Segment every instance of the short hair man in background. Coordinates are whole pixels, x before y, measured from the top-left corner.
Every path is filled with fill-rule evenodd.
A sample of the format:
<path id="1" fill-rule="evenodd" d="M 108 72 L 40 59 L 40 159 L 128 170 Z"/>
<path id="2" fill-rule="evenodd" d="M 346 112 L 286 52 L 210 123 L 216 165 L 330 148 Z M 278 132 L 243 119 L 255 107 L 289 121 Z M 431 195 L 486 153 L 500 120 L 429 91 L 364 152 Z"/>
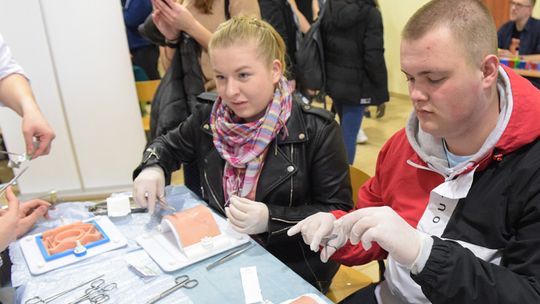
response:
<path id="1" fill-rule="evenodd" d="M 510 5 L 510 21 L 501 26 L 497 34 L 498 38 L 499 57 L 513 58 L 519 55 L 540 54 L 540 20 L 533 18 L 532 13 L 536 0 L 511 0 Z M 529 80 L 538 88 L 540 88 L 540 81 L 532 76 Z"/>

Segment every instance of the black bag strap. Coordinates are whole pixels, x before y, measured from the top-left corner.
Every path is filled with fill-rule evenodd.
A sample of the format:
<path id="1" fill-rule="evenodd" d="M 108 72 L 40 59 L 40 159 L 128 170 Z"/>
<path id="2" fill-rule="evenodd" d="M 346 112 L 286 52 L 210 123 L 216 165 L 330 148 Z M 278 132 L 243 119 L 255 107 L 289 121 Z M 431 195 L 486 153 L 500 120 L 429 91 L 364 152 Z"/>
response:
<path id="1" fill-rule="evenodd" d="M 227 21 L 228 20 L 231 19 L 231 15 L 229 9 L 230 0 L 224 0 L 225 17 Z"/>

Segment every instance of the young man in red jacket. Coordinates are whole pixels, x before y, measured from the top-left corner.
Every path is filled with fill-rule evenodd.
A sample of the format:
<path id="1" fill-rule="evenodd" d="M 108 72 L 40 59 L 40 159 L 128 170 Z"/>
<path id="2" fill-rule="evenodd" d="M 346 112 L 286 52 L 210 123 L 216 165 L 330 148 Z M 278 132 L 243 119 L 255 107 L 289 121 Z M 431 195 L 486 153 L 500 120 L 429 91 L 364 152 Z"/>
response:
<path id="1" fill-rule="evenodd" d="M 348 265 L 364 264 L 372 260 L 389 259 L 384 281 L 347 299 L 363 303 L 540 303 L 540 170 L 540 92 L 525 79 L 500 66 L 497 56 L 497 39 L 495 25 L 489 12 L 479 0 L 432 0 L 424 6 L 409 20 L 402 33 L 401 56 L 401 69 L 407 78 L 414 109 L 405 128 L 397 132 L 383 147 L 378 158 L 376 173 L 360 190 L 358 208 L 350 212 L 317 213 L 294 226 L 287 232 L 291 235 L 301 232 L 304 240 L 315 251 L 321 249 L 321 260 L 332 259 Z"/>

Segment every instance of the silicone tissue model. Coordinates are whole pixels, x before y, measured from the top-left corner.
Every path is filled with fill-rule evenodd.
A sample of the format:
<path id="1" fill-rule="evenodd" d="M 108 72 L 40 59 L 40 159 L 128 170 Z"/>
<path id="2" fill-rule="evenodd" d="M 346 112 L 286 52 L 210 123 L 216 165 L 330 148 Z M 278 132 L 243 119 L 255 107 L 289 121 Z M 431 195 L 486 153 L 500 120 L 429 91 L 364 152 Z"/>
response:
<path id="1" fill-rule="evenodd" d="M 201 205 L 186 210 L 169 215 L 164 216 L 163 221 L 175 228 L 174 231 L 181 248 L 190 246 L 209 239 L 213 237 L 221 235 L 221 232 L 216 221 L 213 216 L 209 208 Z"/>
<path id="2" fill-rule="evenodd" d="M 55 228 L 47 231 L 42 234 L 42 241 L 49 255 L 52 255 L 76 248 L 77 244 L 77 241 L 84 246 L 85 245 L 103 239 L 103 235 L 98 230 L 94 224 L 90 223 L 75 222 L 71 224 Z"/>

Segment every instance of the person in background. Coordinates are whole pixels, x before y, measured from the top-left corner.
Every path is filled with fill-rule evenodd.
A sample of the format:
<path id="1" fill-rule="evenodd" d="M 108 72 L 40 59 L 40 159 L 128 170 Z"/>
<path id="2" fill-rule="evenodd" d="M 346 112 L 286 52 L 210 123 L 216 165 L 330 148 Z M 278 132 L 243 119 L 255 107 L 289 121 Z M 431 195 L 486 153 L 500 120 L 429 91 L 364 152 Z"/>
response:
<path id="1" fill-rule="evenodd" d="M 353 164 L 356 151 L 357 138 L 366 106 L 380 104 L 390 99 L 387 87 L 387 73 L 384 55 L 383 27 L 381 14 L 376 2 L 372 0 L 360 0 L 356 1 L 340 0 L 333 0 L 325 4 L 326 8 L 321 25 L 321 32 L 324 48 L 326 75 L 326 92 L 332 99 L 334 107 L 339 117 L 341 128 L 345 142 L 349 164 Z"/>
<path id="2" fill-rule="evenodd" d="M 187 0 L 178 2 L 174 0 L 151 0 L 154 10 L 152 17 L 154 23 L 167 40 L 167 44 L 174 45 L 179 40 L 181 32 L 184 32 L 196 40 L 203 50 L 200 60 L 205 80 L 205 90 L 210 91 L 215 89 L 215 83 L 213 83 L 213 76 L 209 61 L 207 50 L 211 35 L 221 23 L 234 16 L 247 16 L 260 17 L 259 7 L 256 0 Z"/>
<path id="3" fill-rule="evenodd" d="M 55 133 L 43 116 L 35 100 L 27 78 L 22 69 L 13 59 L 9 48 L 0 34 L 0 102 L 14 111 L 22 117 L 22 131 L 26 147 L 26 154 L 33 159 L 43 155 L 47 155 L 50 151 L 52 141 L 55 137 Z M 7 209 L 0 209 L 0 250 L 5 259 L 5 250 L 10 242 L 21 236 L 31 229 L 37 220 L 46 216 L 50 204 L 43 200 L 35 199 L 19 205 L 19 202 L 13 193 L 11 187 L 7 187 L 6 194 L 8 202 Z M 0 266 L 4 259 L 0 256 Z M 9 271 L 2 271 L 2 273 L 9 273 Z"/>
<path id="4" fill-rule="evenodd" d="M 358 209 L 347 214 L 341 211 L 313 215 L 289 230 L 290 236 L 301 232 L 305 241 L 316 252 L 322 244 L 321 259 L 325 261 L 330 257 L 347 265 L 357 265 L 388 257 L 383 281 L 345 299 L 344 303 L 540 303 L 540 182 L 540 91 L 512 70 L 499 64 L 495 23 L 489 11 L 480 0 L 434 0 L 428 2 L 411 17 L 403 29 L 400 53 L 402 70 L 408 81 L 409 92 L 414 108 L 405 128 L 397 132 L 384 146 L 378 156 L 376 174 L 361 187 L 358 196 Z M 336 238 L 325 243 L 320 239 L 331 234 L 337 234 Z"/>
<path id="5" fill-rule="evenodd" d="M 502 25 L 497 34 L 498 40 L 498 57 L 513 58 L 519 55 L 540 54 L 540 20 L 533 18 L 532 13 L 536 0 L 511 0 L 510 5 L 510 21 Z M 540 88 L 540 79 L 533 77 L 527 77 L 537 88 Z"/>
<path id="6" fill-rule="evenodd" d="M 158 70 L 159 48 L 148 40 L 141 36 L 138 30 L 139 25 L 143 24 L 146 19 L 152 12 L 152 5 L 150 0 L 122 0 L 124 21 L 126 28 L 129 48 L 132 58 L 132 64 L 143 69 L 144 72 L 149 80 L 154 80 L 161 79 Z"/>
<path id="7" fill-rule="evenodd" d="M 298 238 L 288 238 L 285 232 L 288 228 L 310 215 L 320 211 L 349 210 L 352 206 L 349 173 L 342 137 L 332 114 L 324 110 L 311 107 L 293 99 L 290 85 L 282 73 L 286 70 L 284 41 L 268 23 L 252 17 L 234 17 L 218 27 L 209 44 L 209 53 L 216 80 L 218 97 L 215 103 L 203 105 L 175 129 L 151 142 L 143 157 L 143 161 L 134 172 L 134 197 L 137 203 L 153 212 L 157 198 L 164 196 L 165 173 L 174 171 L 183 163 L 197 161 L 202 181 L 202 197 L 214 211 L 227 217 L 233 229 L 250 235 L 276 257 L 321 291 L 326 292 L 339 266 L 336 262 L 324 263 Z"/>

